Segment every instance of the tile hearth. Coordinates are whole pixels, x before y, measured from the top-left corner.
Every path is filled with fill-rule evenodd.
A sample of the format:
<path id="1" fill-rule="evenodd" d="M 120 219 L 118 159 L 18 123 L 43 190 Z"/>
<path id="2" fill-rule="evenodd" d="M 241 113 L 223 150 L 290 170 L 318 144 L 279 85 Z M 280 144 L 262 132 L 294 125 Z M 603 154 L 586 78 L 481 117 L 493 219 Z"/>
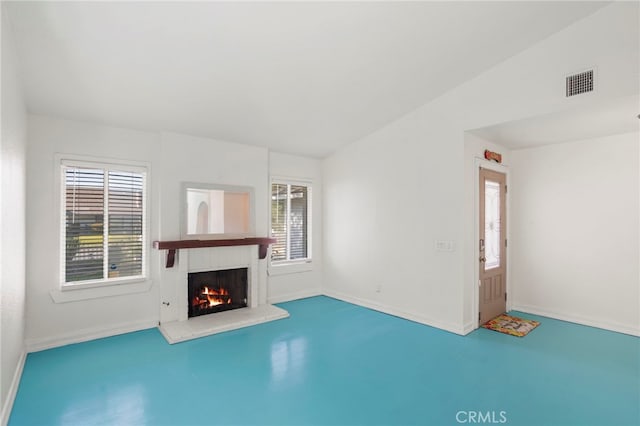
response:
<path id="1" fill-rule="evenodd" d="M 210 335 L 242 328 L 289 317 L 289 313 L 285 310 L 272 305 L 261 305 L 256 307 L 237 309 L 224 312 L 196 317 L 181 321 L 174 321 L 161 324 L 158 328 L 169 344 L 173 344 Z"/>

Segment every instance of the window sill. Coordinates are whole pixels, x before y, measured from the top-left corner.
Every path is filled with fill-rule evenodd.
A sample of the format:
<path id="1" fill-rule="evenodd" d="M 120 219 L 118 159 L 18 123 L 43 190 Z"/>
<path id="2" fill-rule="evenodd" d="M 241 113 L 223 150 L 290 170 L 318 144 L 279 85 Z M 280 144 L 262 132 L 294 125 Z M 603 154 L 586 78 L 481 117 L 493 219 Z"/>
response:
<path id="1" fill-rule="evenodd" d="M 273 264 L 269 266 L 268 273 L 269 276 L 275 276 L 298 273 L 309 272 L 313 270 L 312 260 L 304 260 L 306 261 L 290 262 L 273 265 Z"/>
<path id="2" fill-rule="evenodd" d="M 64 303 L 108 297 L 148 292 L 152 286 L 152 281 L 145 279 L 133 281 L 107 284 L 91 287 L 70 287 L 68 286 L 63 289 L 58 289 L 50 291 L 51 298 L 56 303 Z"/>

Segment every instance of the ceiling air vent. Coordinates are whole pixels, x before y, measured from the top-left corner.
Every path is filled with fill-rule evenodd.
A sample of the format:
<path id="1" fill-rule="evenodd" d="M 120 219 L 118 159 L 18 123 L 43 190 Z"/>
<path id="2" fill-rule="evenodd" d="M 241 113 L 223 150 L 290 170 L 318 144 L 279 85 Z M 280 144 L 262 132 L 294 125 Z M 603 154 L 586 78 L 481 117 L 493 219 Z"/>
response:
<path id="1" fill-rule="evenodd" d="M 593 91 L 593 70 L 589 70 L 583 72 L 566 77 L 566 97 L 570 97 L 576 95 Z"/>

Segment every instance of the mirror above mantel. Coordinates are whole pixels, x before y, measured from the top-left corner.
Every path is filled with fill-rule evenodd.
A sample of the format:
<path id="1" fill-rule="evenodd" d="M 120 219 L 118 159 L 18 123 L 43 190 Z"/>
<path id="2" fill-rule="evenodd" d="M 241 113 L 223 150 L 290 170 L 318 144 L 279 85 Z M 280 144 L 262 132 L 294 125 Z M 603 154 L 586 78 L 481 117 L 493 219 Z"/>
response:
<path id="1" fill-rule="evenodd" d="M 183 182 L 182 187 L 182 213 L 181 238 L 185 240 L 189 239 L 196 240 L 242 238 L 255 236 L 255 206 L 254 191 L 253 187 L 187 182 Z"/>
<path id="2" fill-rule="evenodd" d="M 186 182 L 182 184 L 181 205 L 182 216 L 181 231 L 182 240 L 172 241 L 153 241 L 154 248 L 161 250 L 167 250 L 166 267 L 171 269 L 174 265 L 178 249 L 199 249 L 203 248 L 258 245 L 258 259 L 266 259 L 269 245 L 275 243 L 277 239 L 266 237 L 255 237 L 255 206 L 254 191 L 252 187 L 236 186 Z"/>

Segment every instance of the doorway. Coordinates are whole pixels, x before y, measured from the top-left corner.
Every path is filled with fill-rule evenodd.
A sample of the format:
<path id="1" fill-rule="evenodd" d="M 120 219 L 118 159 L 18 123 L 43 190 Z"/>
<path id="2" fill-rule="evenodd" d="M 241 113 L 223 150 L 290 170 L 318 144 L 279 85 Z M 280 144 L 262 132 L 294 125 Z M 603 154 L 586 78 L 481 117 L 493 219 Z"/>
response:
<path id="1" fill-rule="evenodd" d="M 507 273 L 506 250 L 507 245 L 506 232 L 506 194 L 507 190 L 505 173 L 480 167 L 479 174 L 479 257 L 478 261 L 479 273 L 479 305 L 478 326 L 483 324 L 495 317 L 506 312 L 506 284 Z"/>

